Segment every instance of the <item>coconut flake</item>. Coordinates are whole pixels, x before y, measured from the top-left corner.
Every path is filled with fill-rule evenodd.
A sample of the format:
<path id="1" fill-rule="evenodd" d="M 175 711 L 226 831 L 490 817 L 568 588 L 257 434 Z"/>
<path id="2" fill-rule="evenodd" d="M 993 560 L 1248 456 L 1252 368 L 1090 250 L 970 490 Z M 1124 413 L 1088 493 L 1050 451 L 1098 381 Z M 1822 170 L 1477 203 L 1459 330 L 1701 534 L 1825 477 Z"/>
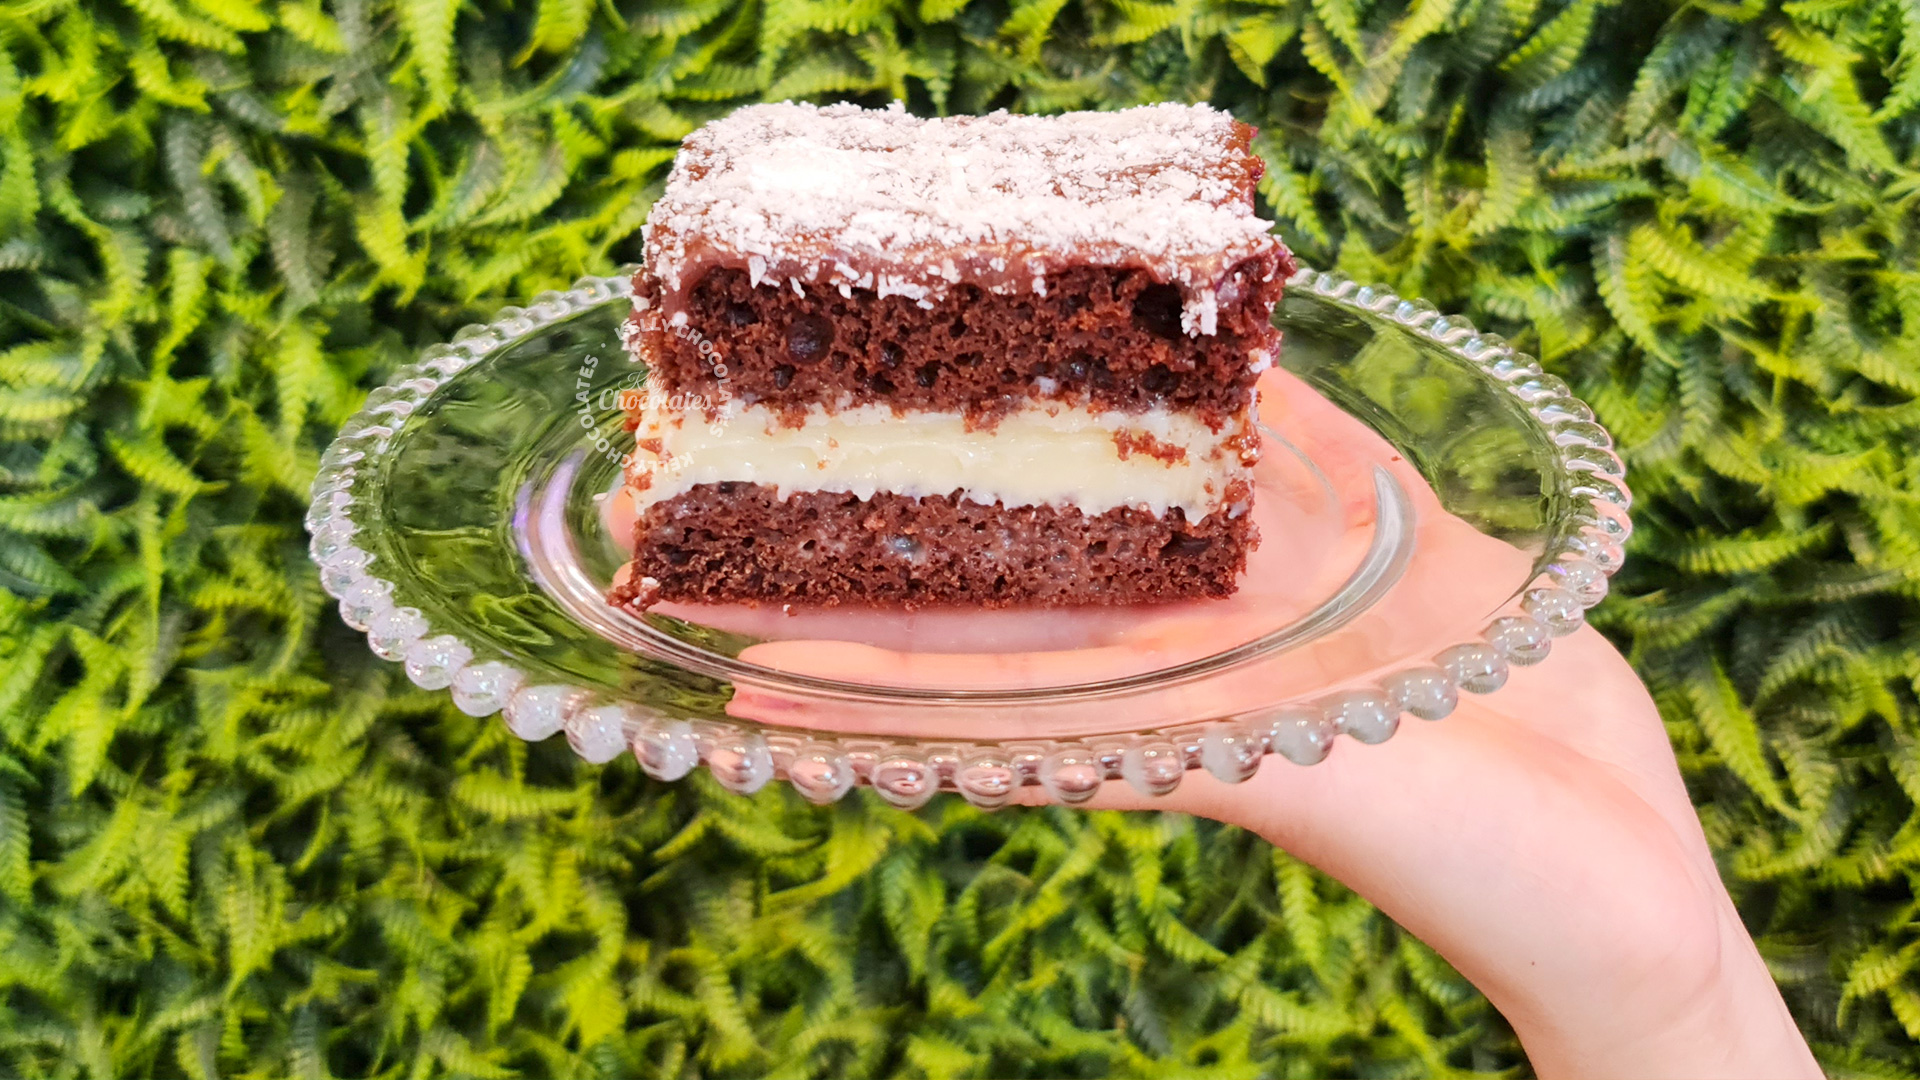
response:
<path id="1" fill-rule="evenodd" d="M 922 119 L 897 104 L 885 110 L 784 103 L 746 107 L 689 135 L 644 233 L 648 267 L 674 292 L 697 260 L 743 261 L 753 282 L 815 280 L 826 266 L 840 283 L 872 279 L 881 293 L 931 299 L 958 283 L 1028 282 L 1044 296 L 1048 270 L 1067 265 L 1137 266 L 1183 289 L 1187 333 L 1213 334 L 1218 304 L 1211 291 L 1233 265 L 1281 246 L 1253 210 L 1252 193 L 1260 163 L 1245 150 L 1245 130 L 1229 114 L 1207 107 L 1170 104 L 1048 117 L 1011 115 Z"/>

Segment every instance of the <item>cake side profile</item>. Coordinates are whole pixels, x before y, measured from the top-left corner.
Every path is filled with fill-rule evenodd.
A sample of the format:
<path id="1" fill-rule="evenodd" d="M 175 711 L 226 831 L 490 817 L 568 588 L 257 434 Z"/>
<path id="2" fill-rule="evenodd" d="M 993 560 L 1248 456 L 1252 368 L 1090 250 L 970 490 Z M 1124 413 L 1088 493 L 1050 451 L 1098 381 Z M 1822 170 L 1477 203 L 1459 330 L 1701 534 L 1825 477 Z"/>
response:
<path id="1" fill-rule="evenodd" d="M 1231 594 L 1254 536 L 1249 519 L 1257 448 L 1251 388 L 1280 346 L 1270 318 L 1292 259 L 1252 210 L 1260 163 L 1247 149 L 1252 130 L 1205 106 L 1155 106 L 1112 113 L 921 120 L 902 111 L 791 105 L 750 106 L 689 136 L 647 227 L 647 267 L 637 275 L 629 345 L 648 369 L 649 387 L 630 416 L 637 446 L 627 479 L 637 518 L 634 560 L 611 599 L 640 607 L 657 600 L 1017 604 L 1127 603 Z"/>

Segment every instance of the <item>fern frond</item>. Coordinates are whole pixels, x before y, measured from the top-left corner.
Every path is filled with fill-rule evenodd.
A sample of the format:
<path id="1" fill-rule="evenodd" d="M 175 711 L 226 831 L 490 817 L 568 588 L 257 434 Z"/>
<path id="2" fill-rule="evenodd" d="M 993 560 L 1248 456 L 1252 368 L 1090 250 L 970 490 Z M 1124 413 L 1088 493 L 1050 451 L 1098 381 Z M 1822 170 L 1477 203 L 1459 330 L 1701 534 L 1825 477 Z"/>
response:
<path id="1" fill-rule="evenodd" d="M 1596 248 L 1595 279 L 1599 295 L 1622 330 L 1638 345 L 1649 353 L 1676 367 L 1680 365 L 1668 350 L 1655 327 L 1652 312 L 1656 306 L 1650 286 L 1645 283 L 1645 265 L 1628 258 L 1628 240 L 1617 233 L 1609 233 Z"/>
<path id="2" fill-rule="evenodd" d="M 170 0 L 128 0 L 128 4 L 160 39 L 177 41 L 200 48 L 235 54 L 245 53 L 245 45 L 240 37 L 227 28 L 187 15 Z"/>
<path id="3" fill-rule="evenodd" d="M 150 487 L 173 495 L 188 496 L 199 492 L 206 484 L 186 463 L 182 462 L 161 441 L 151 436 L 137 440 L 126 439 L 116 434 L 109 434 L 106 440 L 115 458 L 128 473 Z"/>
<path id="4" fill-rule="evenodd" d="M 1637 226 L 1628 237 L 1627 255 L 1630 259 L 1645 262 L 1686 290 L 1706 295 L 1753 302 L 1766 298 L 1766 290 L 1740 266 L 1703 249 L 1694 238 L 1670 227 L 1650 223 Z"/>
<path id="5" fill-rule="evenodd" d="M 1731 32 L 1731 27 L 1722 20 L 1699 17 L 1690 12 L 1684 12 L 1663 30 L 1659 40 L 1636 75 L 1633 88 L 1622 110 L 1621 121 L 1627 134 L 1638 138 L 1648 131 L 1659 108 L 1671 97 L 1694 81 L 1701 66 L 1719 50 Z"/>
<path id="6" fill-rule="evenodd" d="M 94 534 L 99 520 L 99 510 L 93 500 L 75 492 L 46 491 L 20 495 L 0 495 L 0 528 L 33 537 L 78 539 Z"/>
<path id="7" fill-rule="evenodd" d="M 445 102 L 454 94 L 453 59 L 454 35 L 461 5 L 460 0 L 398 0 L 396 7 L 400 24 L 409 42 L 412 57 L 419 70 L 422 82 L 435 100 Z"/>
<path id="8" fill-rule="evenodd" d="M 669 40 L 676 40 L 687 36 L 707 25 L 727 12 L 729 5 L 727 0 L 686 0 L 686 2 L 648 5 L 634 19 L 632 25 L 635 31 Z"/>
<path id="9" fill-rule="evenodd" d="M 1036 59 L 1054 20 L 1066 6 L 1066 0 L 1016 0 L 1009 16 L 1000 28 L 1000 35 L 1015 41 L 1018 54 L 1028 60 Z"/>
<path id="10" fill-rule="evenodd" d="M 1310 0 L 1312 11 L 1319 26 L 1323 27 L 1331 38 L 1345 47 L 1350 55 L 1356 59 L 1365 56 L 1366 50 L 1359 33 L 1360 18 L 1352 0 Z"/>
<path id="11" fill-rule="evenodd" d="M 1717 660 L 1708 660 L 1687 673 L 1683 685 L 1692 713 L 1723 765 L 1758 796 L 1765 804 L 1784 816 L 1793 817 L 1793 812 L 1767 759 L 1756 719 L 1740 697 Z"/>
<path id="12" fill-rule="evenodd" d="M 301 3 L 294 0 L 283 0 L 276 12 L 281 25 L 302 44 L 325 53 L 339 55 L 347 52 L 347 46 L 338 26 L 324 11 L 319 3 Z"/>
<path id="13" fill-rule="evenodd" d="M 1920 104 L 1920 11 L 1907 4 L 1896 4 L 1899 21 L 1900 43 L 1893 65 L 1893 85 L 1872 117 L 1877 124 L 1904 116 Z"/>
<path id="14" fill-rule="evenodd" d="M 1745 532 L 1729 536 L 1701 537 L 1677 547 L 1671 556 L 1676 564 L 1691 573 L 1728 575 L 1756 573 L 1826 544 L 1831 537 L 1831 529 L 1823 525 L 1808 529 L 1763 533 Z"/>
<path id="15" fill-rule="evenodd" d="M 1598 0 L 1575 0 L 1552 19 L 1542 25 L 1518 48 L 1501 61 L 1500 68 L 1520 88 L 1538 87 L 1570 70 L 1586 46 L 1598 6 Z"/>
<path id="16" fill-rule="evenodd" d="M 1487 182 L 1481 201 L 1468 225 L 1467 234 L 1475 236 L 1485 235 L 1510 223 L 1519 214 L 1523 203 L 1534 195 L 1537 185 L 1533 155 L 1523 132 L 1514 126 L 1498 126 L 1488 139 L 1486 153 Z"/>
<path id="17" fill-rule="evenodd" d="M 168 130 L 165 141 L 167 169 L 182 202 L 185 213 L 199 237 L 222 263 L 232 265 L 235 259 L 233 242 L 225 220 L 225 214 L 203 172 L 205 142 L 201 132 L 187 120 L 175 120 Z"/>
<path id="18" fill-rule="evenodd" d="M 22 595 L 29 596 L 68 594 L 81 592 L 84 587 L 63 564 L 37 543 L 12 533 L 0 531 L 0 584 Z"/>
<path id="19" fill-rule="evenodd" d="M 1177 4 L 1146 2 L 1142 0 L 1113 0 L 1113 11 L 1120 17 L 1092 39 L 1094 43 L 1105 46 L 1129 45 L 1148 40 L 1174 26 L 1183 13 Z"/>
<path id="20" fill-rule="evenodd" d="M 1787 27 L 1775 27 L 1769 38 L 1784 56 L 1804 66 L 1800 77 L 1788 80 L 1773 96 L 1787 111 L 1801 115 L 1823 135 L 1839 145 L 1856 168 L 1895 172 L 1901 169 L 1860 94 L 1852 71 L 1859 58 L 1850 50 L 1828 38 L 1803 33 Z"/>
<path id="21" fill-rule="evenodd" d="M 1225 37 L 1230 56 L 1243 75 L 1260 87 L 1267 86 L 1266 69 L 1273 59 L 1298 33 L 1299 25 L 1297 19 L 1262 14 L 1249 16 L 1238 21 Z"/>
<path id="22" fill-rule="evenodd" d="M 828 54 L 816 54 L 803 57 L 783 70 L 766 91 L 768 98 L 776 100 L 812 97 L 827 94 L 853 92 L 874 88 L 875 80 L 872 72 L 854 58 Z"/>
<path id="23" fill-rule="evenodd" d="M 579 45 L 589 28 L 597 4 L 593 0 L 539 0 L 535 21 L 526 46 L 516 62 L 522 63 L 539 53 L 564 53 Z"/>

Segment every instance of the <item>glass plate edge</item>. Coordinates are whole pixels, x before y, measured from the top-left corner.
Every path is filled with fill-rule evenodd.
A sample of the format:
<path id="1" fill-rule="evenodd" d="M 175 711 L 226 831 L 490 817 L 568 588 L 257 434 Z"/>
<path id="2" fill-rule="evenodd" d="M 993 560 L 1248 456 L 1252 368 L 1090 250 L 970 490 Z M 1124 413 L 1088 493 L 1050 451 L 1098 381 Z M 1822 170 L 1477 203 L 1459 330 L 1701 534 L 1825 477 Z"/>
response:
<path id="1" fill-rule="evenodd" d="M 565 685 L 535 683 L 501 659 L 481 656 L 447 629 L 430 626 L 418 610 L 393 603 L 394 586 L 353 539 L 362 528 L 357 482 L 368 476 L 404 420 L 441 386 L 487 355 L 565 319 L 631 294 L 631 266 L 615 277 L 583 277 L 567 292 L 544 292 L 525 308 L 503 308 L 490 323 L 467 326 L 392 375 L 345 425 L 320 459 L 306 521 L 322 586 L 378 656 L 403 664 L 409 679 L 426 690 L 449 689 L 458 708 L 476 717 L 500 713 L 514 734 L 532 741 L 563 732 L 580 757 L 599 764 L 630 751 L 655 779 L 676 780 L 703 763 L 726 788 L 746 795 L 783 776 L 808 800 L 826 804 L 865 782 L 891 804 L 911 810 L 940 790 L 955 790 L 983 809 L 1006 805 L 1022 785 L 1038 784 L 1063 803 L 1085 801 L 1108 779 L 1124 779 L 1146 795 L 1168 794 L 1193 767 L 1231 782 L 1248 779 L 1270 752 L 1304 765 L 1324 760 L 1337 734 L 1374 744 L 1392 736 L 1403 714 L 1434 721 L 1452 712 L 1460 692 L 1489 693 L 1505 684 L 1511 667 L 1544 661 L 1554 637 L 1575 633 L 1623 563 L 1632 497 L 1611 437 L 1566 384 L 1496 335 L 1479 332 L 1468 320 L 1385 288 L 1302 267 L 1286 283 L 1334 306 L 1392 323 L 1465 361 L 1513 395 L 1555 448 L 1572 528 L 1562 531 L 1541 572 L 1520 592 L 1513 612 L 1493 619 L 1479 635 L 1369 685 L 1343 688 L 1315 699 L 1128 736 L 995 744 L 930 744 L 761 728 L 669 715 Z"/>

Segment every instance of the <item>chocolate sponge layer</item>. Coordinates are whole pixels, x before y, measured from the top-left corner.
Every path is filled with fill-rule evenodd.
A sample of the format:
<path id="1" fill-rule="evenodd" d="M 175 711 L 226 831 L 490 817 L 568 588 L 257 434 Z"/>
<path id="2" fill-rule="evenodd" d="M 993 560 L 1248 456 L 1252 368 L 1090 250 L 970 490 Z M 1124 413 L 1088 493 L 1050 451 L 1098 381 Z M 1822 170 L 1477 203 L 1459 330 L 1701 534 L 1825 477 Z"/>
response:
<path id="1" fill-rule="evenodd" d="M 885 403 L 899 408 L 997 415 L 1032 397 L 1086 402 L 1095 408 L 1134 411 L 1163 407 L 1223 418 L 1246 408 L 1257 373 L 1248 369 L 1252 350 L 1278 351 L 1279 340 L 1270 318 L 1292 264 L 1283 251 L 1239 263 L 1219 288 L 1216 334 L 1194 337 L 1182 332 L 1182 294 L 1139 270 L 1081 266 L 1048 274 L 1045 292 L 996 293 L 972 286 L 956 286 L 926 309 L 906 296 L 804 285 L 798 293 L 786 283 L 752 286 L 746 272 L 721 266 L 703 275 L 676 309 L 686 320 L 672 327 L 660 311 L 658 286 L 643 269 L 635 290 L 653 302 L 653 315 L 639 315 L 641 357 L 662 389 L 802 409 L 816 405 Z"/>
<path id="2" fill-rule="evenodd" d="M 881 492 L 866 500 L 844 493 L 798 491 L 781 500 L 771 488 L 745 483 L 705 484 L 649 507 L 639 519 L 630 581 L 609 598 L 615 603 L 751 601 L 920 605 L 957 602 L 976 606 L 1122 604 L 1231 595 L 1256 537 L 1249 516 L 1218 512 L 1191 524 L 1178 509 L 1163 517 L 1125 507 L 1092 517 L 1070 507 L 982 505 L 953 495 L 919 498 Z M 642 577 L 656 579 L 657 591 L 641 592 Z"/>

